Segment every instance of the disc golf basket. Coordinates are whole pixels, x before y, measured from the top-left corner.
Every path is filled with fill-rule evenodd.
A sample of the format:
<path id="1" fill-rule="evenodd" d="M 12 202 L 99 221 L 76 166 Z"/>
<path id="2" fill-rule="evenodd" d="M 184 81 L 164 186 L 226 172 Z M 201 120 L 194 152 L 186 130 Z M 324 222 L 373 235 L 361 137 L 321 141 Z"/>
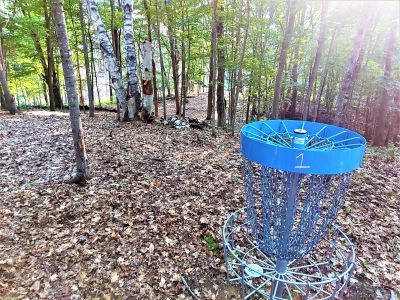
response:
<path id="1" fill-rule="evenodd" d="M 351 275 L 355 268 L 355 251 L 354 246 L 345 234 L 333 223 L 344 202 L 345 193 L 349 185 L 351 174 L 361 163 L 365 148 L 365 140 L 361 135 L 346 129 L 335 126 L 305 121 L 274 120 L 253 122 L 244 126 L 241 133 L 241 151 L 244 157 L 244 175 L 246 202 L 246 207 L 234 212 L 225 223 L 222 230 L 226 268 L 229 281 L 241 283 L 242 299 L 249 299 L 255 295 L 273 300 L 288 299 L 333 299 L 340 296 L 349 282 Z"/>

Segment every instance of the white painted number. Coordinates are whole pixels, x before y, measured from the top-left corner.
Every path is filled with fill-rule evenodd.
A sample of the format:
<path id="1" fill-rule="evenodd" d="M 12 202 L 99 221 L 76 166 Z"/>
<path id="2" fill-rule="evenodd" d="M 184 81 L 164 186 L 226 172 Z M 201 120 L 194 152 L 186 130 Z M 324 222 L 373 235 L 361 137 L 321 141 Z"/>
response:
<path id="1" fill-rule="evenodd" d="M 299 154 L 296 158 L 297 159 L 295 160 L 300 159 L 300 165 L 296 165 L 295 168 L 306 169 L 311 167 L 309 166 L 303 166 L 303 164 L 304 154 L 303 153 Z"/>

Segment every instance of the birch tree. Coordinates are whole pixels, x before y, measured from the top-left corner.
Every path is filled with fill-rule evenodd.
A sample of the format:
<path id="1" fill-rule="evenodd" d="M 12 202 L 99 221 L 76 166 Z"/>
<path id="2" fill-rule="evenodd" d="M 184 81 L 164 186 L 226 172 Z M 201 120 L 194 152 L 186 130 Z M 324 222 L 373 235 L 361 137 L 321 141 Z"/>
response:
<path id="1" fill-rule="evenodd" d="M 138 89 L 138 79 L 136 71 L 137 69 L 137 65 L 136 54 L 134 46 L 134 38 L 132 26 L 132 0 L 123 0 L 124 19 L 124 23 L 123 30 L 125 42 L 127 77 L 128 81 L 127 100 L 128 98 L 127 105 L 128 109 L 125 113 L 124 118 L 129 120 L 138 119 L 137 113 L 140 107 L 140 93 Z"/>
<path id="2" fill-rule="evenodd" d="M 67 95 L 69 107 L 69 111 L 75 155 L 76 165 L 76 173 L 72 176 L 72 181 L 78 183 L 85 182 L 89 177 L 89 172 L 85 146 L 84 135 L 81 123 L 78 96 L 76 88 L 76 83 L 73 64 L 71 58 L 71 54 L 69 45 L 62 0 L 52 0 L 52 13 L 56 27 L 57 39 L 60 51 Z"/>
<path id="3" fill-rule="evenodd" d="M 152 54 L 152 60 L 153 80 L 153 101 L 154 105 L 155 117 L 158 117 L 158 103 L 157 86 L 156 65 L 154 60 L 153 53 Z M 146 15 L 147 23 L 148 42 L 152 43 L 151 15 L 150 12 L 147 2 L 147 0 L 143 0 L 143 4 Z"/>
<path id="4" fill-rule="evenodd" d="M 153 95 L 153 88 L 152 81 L 153 77 L 152 48 L 152 43 L 148 39 L 144 39 L 146 40 L 142 43 L 141 49 L 142 55 L 142 75 L 143 95 L 143 99 L 142 118 L 147 122 L 151 122 L 154 118 Z"/>
<path id="5" fill-rule="evenodd" d="M 103 22 L 99 14 L 97 6 L 95 0 L 87 0 L 87 7 L 90 20 L 97 34 L 98 41 L 111 77 L 112 83 L 112 87 L 114 90 L 124 117 L 124 121 L 129 119 L 126 117 L 133 114 L 129 114 L 127 105 L 126 96 L 126 92 L 124 88 L 119 68 L 117 62 L 113 47 L 108 36 Z"/>

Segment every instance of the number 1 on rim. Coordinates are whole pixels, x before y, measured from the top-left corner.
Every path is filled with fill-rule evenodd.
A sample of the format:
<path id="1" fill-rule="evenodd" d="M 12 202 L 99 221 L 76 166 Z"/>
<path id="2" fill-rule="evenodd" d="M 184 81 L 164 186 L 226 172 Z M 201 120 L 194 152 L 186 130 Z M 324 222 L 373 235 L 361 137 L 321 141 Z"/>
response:
<path id="1" fill-rule="evenodd" d="M 296 165 L 295 168 L 303 169 L 307 169 L 311 167 L 309 166 L 303 166 L 303 164 L 304 154 L 302 153 L 300 154 L 296 157 L 296 161 L 298 159 L 300 159 L 300 165 Z"/>

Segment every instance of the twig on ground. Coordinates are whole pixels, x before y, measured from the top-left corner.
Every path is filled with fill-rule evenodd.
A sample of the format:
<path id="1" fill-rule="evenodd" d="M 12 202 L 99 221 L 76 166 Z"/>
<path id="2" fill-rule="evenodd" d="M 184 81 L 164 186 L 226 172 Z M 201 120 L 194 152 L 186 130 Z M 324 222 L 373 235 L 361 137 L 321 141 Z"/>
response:
<path id="1" fill-rule="evenodd" d="M 182 282 L 185 286 L 191 295 L 192 295 L 194 299 L 199 300 L 200 298 L 196 296 L 197 295 L 193 292 L 188 284 L 185 279 L 184 276 L 181 276 L 181 280 Z"/>

